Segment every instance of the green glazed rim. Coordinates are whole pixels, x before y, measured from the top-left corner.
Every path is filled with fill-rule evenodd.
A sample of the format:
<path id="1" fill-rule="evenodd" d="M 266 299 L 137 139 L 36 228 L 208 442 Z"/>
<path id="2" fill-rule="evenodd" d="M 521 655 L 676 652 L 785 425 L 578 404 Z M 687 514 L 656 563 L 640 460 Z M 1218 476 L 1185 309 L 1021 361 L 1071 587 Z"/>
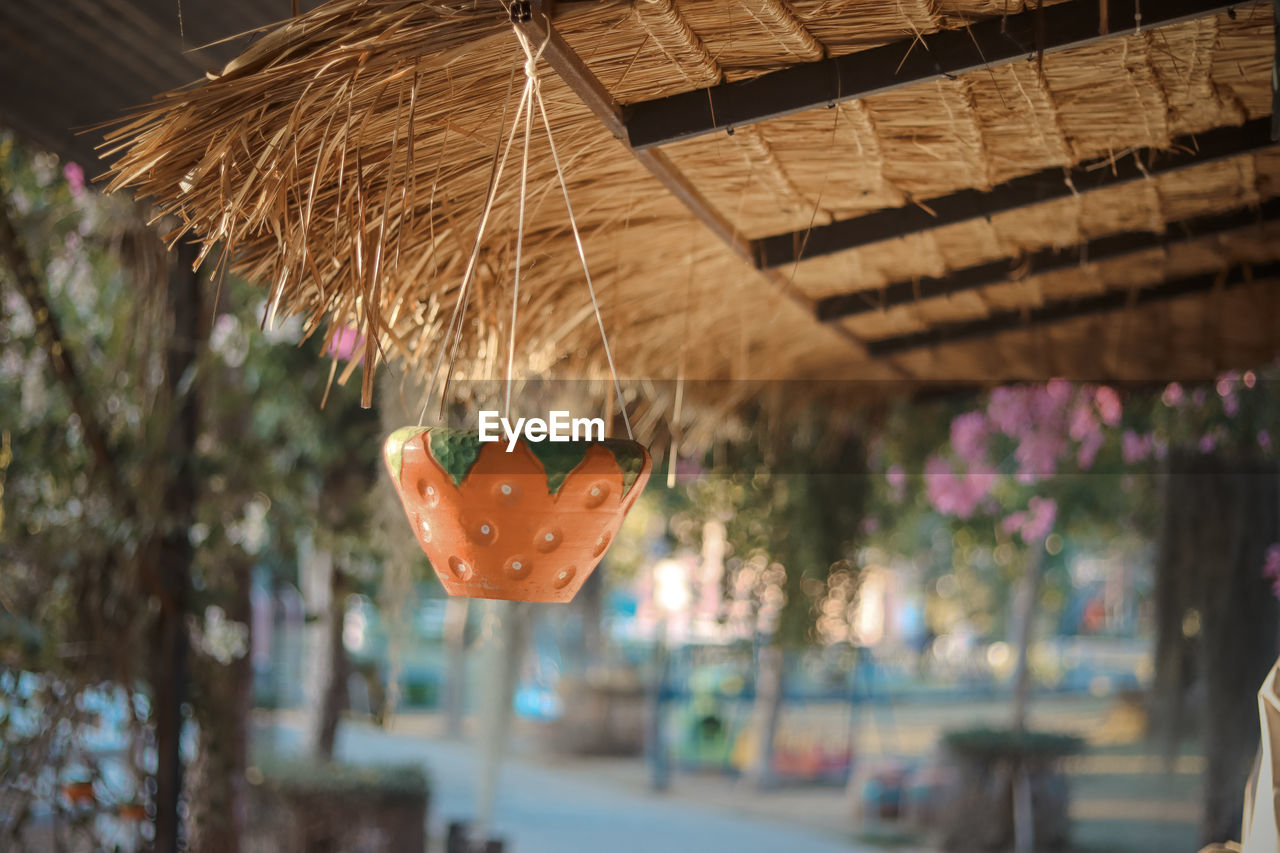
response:
<path id="1" fill-rule="evenodd" d="M 623 497 L 629 492 L 644 468 L 646 453 L 642 445 L 629 439 L 607 438 L 600 440 L 583 440 L 559 442 L 522 442 L 543 466 L 549 492 L 556 494 L 572 471 L 582 462 L 590 448 L 598 446 L 612 453 L 623 474 Z M 428 448 L 433 458 L 449 474 L 455 485 L 460 485 L 478 459 L 482 443 L 477 430 L 462 430 L 434 427 L 411 426 L 395 430 L 386 441 L 385 454 L 389 467 L 398 482 L 402 468 L 404 444 L 424 432 L 429 432 Z"/>

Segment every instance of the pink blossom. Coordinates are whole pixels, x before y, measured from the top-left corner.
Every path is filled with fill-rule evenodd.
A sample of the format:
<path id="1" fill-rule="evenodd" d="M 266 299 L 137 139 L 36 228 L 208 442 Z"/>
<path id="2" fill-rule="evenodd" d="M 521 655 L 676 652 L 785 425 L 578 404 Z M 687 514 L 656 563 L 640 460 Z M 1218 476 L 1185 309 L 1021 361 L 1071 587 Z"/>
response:
<path id="1" fill-rule="evenodd" d="M 1024 542 L 1031 542 L 1038 541 L 1047 536 L 1052 529 L 1055 521 L 1057 508 L 1056 501 L 1050 498 L 1032 497 L 1028 504 L 1028 517 L 1021 529 L 1021 534 Z"/>
<path id="2" fill-rule="evenodd" d="M 1240 380 L 1240 375 L 1234 371 L 1229 371 L 1220 375 L 1217 379 L 1215 385 L 1215 389 L 1220 397 L 1225 397 L 1232 393 L 1235 383 Z"/>
<path id="3" fill-rule="evenodd" d="M 931 504 L 941 514 L 964 518 L 971 517 L 994 487 L 998 475 L 990 466 L 981 463 L 973 466 L 964 474 L 959 474 L 949 462 L 936 455 L 926 460 L 925 469 L 926 492 Z"/>
<path id="4" fill-rule="evenodd" d="M 1280 598 L 1280 543 L 1272 543 L 1265 552 L 1262 573 L 1264 577 L 1271 580 L 1273 594 Z"/>
<path id="5" fill-rule="evenodd" d="M 968 412 L 953 419 L 950 429 L 951 444 L 959 457 L 968 464 L 976 464 L 985 460 L 989 433 L 989 426 L 986 416 L 980 412 Z"/>
<path id="6" fill-rule="evenodd" d="M 1066 408 L 1073 398 L 1071 384 L 1063 379 L 1054 379 L 1041 388 L 1034 388 L 1029 391 L 1031 411 L 1034 426 L 1039 429 L 1055 428 L 1065 421 Z"/>
<path id="7" fill-rule="evenodd" d="M 1099 430 L 1095 430 L 1082 440 L 1077 451 L 1077 465 L 1084 470 L 1090 469 L 1094 463 L 1098 453 L 1105 441 L 1103 433 Z"/>
<path id="8" fill-rule="evenodd" d="M 1121 449 L 1123 461 L 1127 464 L 1133 464 L 1144 460 L 1152 453 L 1152 437 L 1148 435 L 1141 435 L 1131 430 L 1126 430 L 1122 436 Z"/>
<path id="9" fill-rule="evenodd" d="M 1049 534 L 1056 519 L 1056 503 L 1053 499 L 1034 497 L 1029 500 L 1027 511 L 1013 512 L 1002 521 L 1002 528 L 1009 534 L 1018 534 L 1024 542 L 1028 544 L 1041 540 Z"/>
<path id="10" fill-rule="evenodd" d="M 1217 437 L 1212 433 L 1207 433 L 1200 438 L 1198 446 L 1201 453 L 1209 453 L 1213 451 L 1217 444 Z"/>
<path id="11" fill-rule="evenodd" d="M 924 474 L 927 495 L 931 504 L 940 512 L 946 514 L 953 514 L 955 510 L 954 494 L 955 488 L 956 474 L 949 464 L 939 456 L 932 455 L 925 461 Z"/>
<path id="12" fill-rule="evenodd" d="M 1239 408 L 1239 397 L 1230 389 L 1227 394 L 1223 396 L 1222 401 L 1223 411 L 1228 417 L 1233 418 L 1238 414 Z"/>
<path id="13" fill-rule="evenodd" d="M 1066 406 L 1071 402 L 1070 385 L 1063 380 L 1054 380 L 1046 385 L 1037 387 L 998 388 L 992 391 L 988 404 L 987 414 L 990 421 L 998 431 L 1013 438 L 1020 438 L 1033 430 L 1052 430 L 1060 428 L 1065 420 Z"/>
<path id="14" fill-rule="evenodd" d="M 1122 405 L 1120 397 L 1116 390 L 1108 386 L 1101 386 L 1094 392 L 1094 403 L 1103 422 L 1107 427 L 1114 427 L 1119 424 L 1122 413 Z"/>
<path id="15" fill-rule="evenodd" d="M 1068 431 L 1069 436 L 1076 441 L 1082 441 L 1092 434 L 1100 432 L 1100 428 L 1091 406 L 1081 399 L 1072 409 Z"/>
<path id="16" fill-rule="evenodd" d="M 325 352 L 325 356 L 335 356 L 341 360 L 350 360 L 355 354 L 361 350 L 365 342 L 365 336 L 359 332 L 356 328 L 348 326 L 341 329 L 333 336 Z"/>
<path id="17" fill-rule="evenodd" d="M 67 181 L 70 193 L 73 198 L 79 198 L 84 194 L 86 185 L 84 170 L 79 164 L 73 161 L 69 161 L 64 166 L 63 171 L 64 177 Z"/>
<path id="18" fill-rule="evenodd" d="M 1266 576 L 1280 578 L 1280 542 L 1270 544 L 1265 553 L 1263 572 Z"/>
<path id="19" fill-rule="evenodd" d="M 1164 390 L 1161 397 L 1163 404 L 1167 407 L 1173 407 L 1179 405 L 1185 396 L 1181 385 L 1176 382 L 1171 382 Z"/>
<path id="20" fill-rule="evenodd" d="M 1017 477 L 1019 482 L 1028 484 L 1056 473 L 1058 460 L 1066 450 L 1066 440 L 1060 436 L 1044 431 L 1036 431 L 1025 435 L 1019 443 L 1014 454 L 1019 466 Z"/>
<path id="21" fill-rule="evenodd" d="M 962 482 L 966 492 L 968 510 L 965 516 L 972 515 L 990 494 L 995 487 L 998 479 L 998 473 L 992 468 L 984 463 L 971 466 L 968 472 L 963 475 Z"/>
<path id="22" fill-rule="evenodd" d="M 1152 436 L 1152 443 L 1153 455 L 1156 460 L 1165 460 L 1168 450 L 1168 442 L 1164 437 L 1156 436 Z"/>
<path id="23" fill-rule="evenodd" d="M 1020 511 L 1012 513 L 1005 518 L 1002 523 L 1003 530 L 1011 535 L 1020 531 L 1020 530 L 1026 522 L 1026 512 Z"/>
<path id="24" fill-rule="evenodd" d="M 991 392 L 987 409 L 987 415 L 993 425 L 1002 433 L 1011 437 L 1017 434 L 1027 419 L 1025 396 L 1020 388 L 998 387 Z"/>
<path id="25" fill-rule="evenodd" d="M 1071 384 L 1065 380 L 1056 379 L 1037 387 L 999 388 L 992 391 L 987 410 L 989 421 L 1000 432 L 1018 441 L 1014 456 L 1018 464 L 1017 480 L 1022 483 L 1031 483 L 1056 473 L 1059 462 L 1069 451 L 1068 434 L 1079 441 L 1100 428 L 1089 404 L 1071 406 L 1075 396 Z M 1084 455 L 1087 463 L 1096 452 L 1097 439 L 1092 439 Z M 1111 403 L 1107 402 L 1109 418 L 1113 415 Z"/>
<path id="26" fill-rule="evenodd" d="M 1045 385 L 1045 391 L 1047 396 L 1055 405 L 1060 406 L 1065 405 L 1070 399 L 1072 395 L 1072 387 L 1070 382 L 1062 378 L 1053 378 Z"/>
<path id="27" fill-rule="evenodd" d="M 1257 439 L 1259 445 L 1262 449 L 1266 450 L 1270 449 L 1272 443 L 1270 435 L 1268 430 L 1263 429 L 1258 432 Z"/>
<path id="28" fill-rule="evenodd" d="M 676 462 L 676 475 L 678 479 L 694 479 L 702 476 L 704 472 L 703 466 L 695 459 L 678 456 Z"/>

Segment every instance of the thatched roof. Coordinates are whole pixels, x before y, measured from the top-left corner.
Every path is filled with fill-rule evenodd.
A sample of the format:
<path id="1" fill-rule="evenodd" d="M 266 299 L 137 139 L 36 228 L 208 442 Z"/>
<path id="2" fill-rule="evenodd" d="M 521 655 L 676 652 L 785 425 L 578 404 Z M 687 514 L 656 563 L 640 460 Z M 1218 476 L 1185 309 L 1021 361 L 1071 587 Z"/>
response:
<path id="1" fill-rule="evenodd" d="M 542 84 L 619 372 L 625 376 L 736 379 L 830 378 L 955 383 L 1067 376 L 1094 379 L 1190 379 L 1271 359 L 1280 349 L 1280 248 L 1272 198 L 1280 194 L 1280 155 L 1271 141 L 1272 4 L 1071 0 L 1045 6 L 1002 0 L 640 0 L 557 3 Z M 220 74 L 161 96 L 111 133 L 112 187 L 128 187 L 184 220 L 187 233 L 231 252 L 234 270 L 269 289 L 283 311 L 303 312 L 319 330 L 356 322 L 378 341 L 380 352 L 426 372 L 433 366 L 471 248 L 500 140 L 521 86 L 523 56 L 501 4 L 383 0 L 333 0 L 263 36 Z M 599 338 L 544 137 L 534 133 L 518 338 L 525 373 L 603 375 Z M 507 170 L 490 224 L 464 338 L 464 374 L 498 377 L 504 361 L 516 216 L 514 169 Z M 545 32 L 537 14 L 524 28 L 537 42 Z M 990 65 L 960 55 L 969 41 Z"/>

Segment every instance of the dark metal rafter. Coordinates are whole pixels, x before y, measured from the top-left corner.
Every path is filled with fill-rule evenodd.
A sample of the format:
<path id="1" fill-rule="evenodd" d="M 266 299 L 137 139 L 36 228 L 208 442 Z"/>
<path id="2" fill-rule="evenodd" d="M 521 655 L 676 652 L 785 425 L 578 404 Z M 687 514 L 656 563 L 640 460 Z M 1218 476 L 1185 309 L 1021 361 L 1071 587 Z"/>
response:
<path id="1" fill-rule="evenodd" d="M 1243 207 L 1225 213 L 1202 216 L 1168 223 L 1164 232 L 1126 231 L 1095 238 L 1065 249 L 1047 248 L 1013 258 L 1006 258 L 955 270 L 944 276 L 895 281 L 881 287 L 828 296 L 817 301 L 816 312 L 819 320 L 830 321 L 914 303 L 920 300 L 947 296 L 1079 266 L 1087 263 L 1118 259 L 1145 251 L 1208 238 L 1280 219 L 1280 198 L 1272 198 L 1255 207 Z"/>
<path id="2" fill-rule="evenodd" d="M 621 118 L 621 107 L 552 25 L 547 14 L 548 2 L 534 3 L 530 16 L 515 22 L 535 44 L 544 45 L 542 57 L 562 80 L 584 103 L 611 134 L 625 144 L 625 130 Z M 750 242 L 728 222 L 674 164 L 660 151 L 632 151 L 638 161 L 706 226 L 740 256 L 751 259 Z"/>
<path id="3" fill-rule="evenodd" d="M 544 60 L 653 176 L 735 253 L 755 264 L 763 276 L 786 297 L 821 321 L 856 309 L 827 300 L 824 308 L 793 284 L 781 268 L 798 260 L 1040 203 L 1258 150 L 1272 145 L 1270 117 L 1175 140 L 1171 151 L 1148 149 L 1071 168 L 1052 169 L 1014 179 L 989 190 L 968 189 L 919 204 L 879 211 L 807 230 L 749 241 L 661 151 L 636 138 L 636 117 L 651 109 L 661 112 L 675 103 L 671 98 L 623 108 L 556 31 L 542 10 L 550 3 L 533 2 L 533 13 L 516 22 L 536 43 L 545 43 Z M 709 101 L 732 89 L 739 108 L 766 109 L 769 97 L 791 94 L 811 98 L 785 110 L 793 112 L 1047 52 L 1085 44 L 1129 33 L 1138 10 L 1138 0 L 1109 0 L 1110 18 L 1100 23 L 1097 0 L 1073 0 L 1047 8 L 922 37 L 925 46 L 901 59 L 906 43 L 874 50 L 791 68 L 748 81 L 674 97 Z M 1005 329 L 1045 323 L 1193 293 L 1218 284 L 1221 276 L 1194 276 L 1153 286 L 1046 305 L 1026 311 L 1004 312 L 973 322 L 947 325 L 911 335 L 868 343 L 840 323 L 826 325 L 866 355 L 884 357 L 922 346 L 995 334 Z M 1165 25 L 1248 4 L 1185 0 L 1166 0 L 1142 11 L 1142 30 Z M 1085 245 L 1090 258 L 1116 257 L 1169 238 L 1128 232 Z M 969 278 L 929 281 L 940 293 L 980 286 L 993 276 L 1010 277 L 1007 261 L 963 271 Z M 710 130 L 765 119 L 715 107 Z M 1028 259 L 1029 268 L 1042 272 L 1069 262 L 1040 253 Z M 827 93 L 815 101 L 804 80 L 814 81 L 814 74 L 826 75 Z M 1274 264 L 1257 269 L 1258 276 L 1280 275 Z M 1249 273 L 1234 270 L 1225 283 L 1230 286 Z M 1197 228 L 1227 228 L 1227 224 L 1195 222 Z M 1082 255 L 1065 254 L 1071 264 L 1083 261 Z M 994 39 L 1004 46 L 988 51 Z M 920 283 L 911 282 L 913 299 Z"/>
<path id="4" fill-rule="evenodd" d="M 1144 287 L 1117 289 L 1086 297 L 1054 301 L 1030 309 L 1001 311 L 979 320 L 944 325 L 919 332 L 867 342 L 871 356 L 883 357 L 935 346 L 994 336 L 1001 333 L 1048 325 L 1072 319 L 1121 311 L 1130 308 L 1223 288 L 1227 289 L 1258 282 L 1265 282 L 1275 287 L 1274 279 L 1280 278 L 1280 261 L 1256 265 L 1237 264 L 1224 271 L 1204 273 L 1172 279 Z"/>
<path id="5" fill-rule="evenodd" d="M 543 45 L 542 57 L 561 79 L 582 101 L 614 136 L 627 146 L 621 114 L 621 107 L 552 25 L 546 0 L 531 4 L 530 14 L 513 14 L 513 22 L 536 44 Z M 729 248 L 749 263 L 754 263 L 754 245 L 720 213 L 664 153 L 658 150 L 637 150 L 627 147 L 638 161 L 706 227 Z M 795 286 L 788 277 L 774 270 L 760 268 L 759 272 L 779 293 L 812 316 L 815 301 Z M 838 326 L 827 326 L 859 351 L 865 353 L 865 343 L 851 331 Z"/>
<path id="6" fill-rule="evenodd" d="M 1171 172 L 1272 147 L 1270 117 L 1254 119 L 1238 127 L 1221 127 L 1204 133 L 1176 138 L 1170 150 L 1140 149 L 1125 157 L 1106 158 L 1067 169 L 1054 168 L 1015 178 L 986 190 L 968 189 L 895 208 L 886 209 L 808 229 L 765 237 L 753 241 L 756 263 L 763 268 L 786 266 L 799 260 L 826 255 L 904 235 L 973 220 L 1082 193 L 1146 179 L 1157 174 Z"/>
<path id="7" fill-rule="evenodd" d="M 1249 5 L 1249 1 L 1230 3 L 1219 0 L 1106 0 L 1074 0 L 1051 6 L 979 21 L 966 28 L 940 31 L 912 37 L 880 47 L 793 66 L 752 78 L 633 104 L 626 107 L 623 114 L 632 148 L 643 149 L 885 92 L 925 82 L 1089 44 Z"/>

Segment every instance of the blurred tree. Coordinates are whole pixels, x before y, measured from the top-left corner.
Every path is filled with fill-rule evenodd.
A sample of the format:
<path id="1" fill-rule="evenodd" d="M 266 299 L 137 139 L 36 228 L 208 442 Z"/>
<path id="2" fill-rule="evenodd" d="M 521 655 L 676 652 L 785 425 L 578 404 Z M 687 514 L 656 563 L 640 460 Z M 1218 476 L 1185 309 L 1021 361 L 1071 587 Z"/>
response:
<path id="1" fill-rule="evenodd" d="M 756 702 L 752 718 L 757 748 L 747 776 L 758 787 L 772 786 L 774 745 L 781 718 L 788 654 L 825 639 L 818 629 L 824 603 L 836 599 L 851 606 L 859 574 L 853 547 L 861 536 L 866 482 L 865 424 L 857 419 L 837 424 L 815 407 L 805 410 L 789 409 L 785 428 L 778 419 L 781 413 L 761 406 L 748 421 L 749 440 L 729 442 L 715 451 L 716 465 L 689 483 L 689 507 L 672 523 L 679 536 L 699 551 L 707 522 L 723 524 L 728 552 L 723 584 L 731 601 L 725 620 L 749 628 L 757 638 Z"/>
<path id="2" fill-rule="evenodd" d="M 1163 481 L 1163 517 L 1157 544 L 1156 680 L 1154 694 L 1155 722 L 1171 756 L 1183 728 L 1184 710 L 1193 676 L 1203 682 L 1202 731 L 1206 763 L 1201 834 L 1206 844 L 1238 837 L 1243 807 L 1242 791 L 1258 746 L 1256 693 L 1280 649 L 1280 609 L 1275 598 L 1280 589 L 1280 466 L 1270 432 L 1280 421 L 1279 373 L 1274 366 L 1264 370 L 1223 373 L 1215 382 L 1185 388 L 1175 382 L 1147 401 L 1148 432 L 1131 432 L 1125 438 L 1137 463 L 1152 456 Z"/>
<path id="3" fill-rule="evenodd" d="M 997 388 L 980 400 L 944 402 L 940 417 L 922 417 L 919 405 L 901 407 L 900 424 L 886 431 L 882 491 L 922 512 L 935 512 L 997 543 L 1018 538 L 1031 549 L 1025 575 L 1013 719 L 1016 728 L 1025 717 L 1030 681 L 1026 660 L 1045 535 L 1056 529 L 1077 540 L 1104 542 L 1126 533 L 1156 540 L 1156 678 L 1151 716 L 1173 746 L 1193 671 L 1204 679 L 1206 774 L 1202 831 L 1206 841 L 1225 839 L 1239 830 L 1242 789 L 1258 742 L 1253 696 L 1277 654 L 1277 605 L 1268 588 L 1280 575 L 1280 473 L 1270 432 L 1280 420 L 1272 370 L 1223 373 L 1216 381 L 1188 389 L 1175 382 L 1155 394 L 1146 388 L 1123 399 L 1113 388 L 1053 381 L 1044 385 Z M 923 471 L 923 488 L 908 494 L 909 471 Z M 1263 572 L 1273 552 L 1276 578 Z M 935 423 L 950 423 L 945 433 Z"/>
<path id="4" fill-rule="evenodd" d="M 179 412 L 190 405 L 178 389 L 184 356 L 170 348 L 178 293 L 169 299 L 163 253 L 117 207 L 81 205 L 84 185 L 62 180 L 55 157 L 28 154 L 0 136 L 0 278 L 6 322 L 0 324 L 0 378 L 9 407 L 11 459 L 5 474 L 4 512 L 0 538 L 11 556 L 3 565 L 6 618 L 26 618 L 36 641 L 6 651 L 6 704 L 26 702 L 45 726 L 6 729 L 6 751 L 23 763 L 14 767 L 20 815 L 8 829 L 14 839 L 29 807 L 39 800 L 61 807 L 56 778 L 51 792 L 35 770 L 66 762 L 66 751 L 75 750 L 75 737 L 43 737 L 46 729 L 59 730 L 61 717 L 44 709 L 70 710 L 107 682 L 132 690 L 138 680 L 157 676 L 139 664 L 160 657 L 145 653 L 159 624 L 175 625 L 176 591 L 189 567 L 177 553 L 165 497 L 175 497 L 160 445 L 181 437 Z M 126 258 L 144 276 L 126 312 L 119 258 Z M 152 766 L 157 805 L 176 795 L 177 779 L 161 779 Z M 176 754 L 176 738 L 172 728 L 154 730 L 157 753 Z M 157 813 L 157 842 L 176 844 L 176 828 Z M 162 714 L 159 701 L 130 707 L 158 722 Z M 164 563 L 166 535 L 173 562 Z"/>
<path id="5" fill-rule="evenodd" d="M 0 398 L 13 403 L 4 433 L 0 525 L 0 625 L 20 625 L 22 642 L 3 644 L 5 703 L 15 701 L 17 676 L 38 673 L 42 686 L 77 695 L 109 683 L 130 690 L 147 685 L 135 707 L 145 722 L 136 736 L 168 743 L 159 761 L 139 768 L 149 775 L 171 773 L 164 790 L 174 791 L 179 717 L 171 716 L 159 732 L 163 711 L 189 698 L 198 733 L 190 795 L 192 850 L 238 850 L 243 802 L 250 676 L 247 660 L 249 570 L 258 560 L 288 564 L 295 556 L 296 533 L 306 530 L 355 564 L 371 565 L 365 496 L 377 471 L 378 423 L 345 388 L 333 387 L 324 413 L 319 408 L 339 361 L 321 362 L 319 335 L 298 346 L 303 331 L 296 320 L 264 335 L 250 330 L 263 306 L 252 290 L 229 281 L 215 309 L 190 269 L 190 255 L 170 255 L 131 203 L 87 193 L 77 170 L 0 137 L 0 167 L 6 207 L 0 262 Z M 30 768 L 44 766 L 38 740 L 7 727 L 3 753 Z M 30 806 L 49 792 L 38 790 L 38 774 L 15 774 L 31 784 L 20 794 Z M 193 678 L 189 697 L 182 697 L 180 671 L 189 659 Z M 143 668 L 157 647 L 172 653 L 160 668 Z M 164 792 L 150 783 L 133 796 L 158 799 Z"/>
<path id="6" fill-rule="evenodd" d="M 1108 386 L 1074 385 L 1057 379 L 1044 385 L 996 388 L 980 400 L 955 398 L 941 403 L 943 418 L 920 417 L 921 412 L 903 406 L 898 415 L 899 424 L 885 431 L 888 459 L 885 476 L 897 502 L 907 499 L 907 470 L 922 472 L 922 488 L 915 493 L 917 507 L 953 520 L 953 526 L 966 528 L 996 551 L 1019 554 L 1020 558 L 1003 562 L 1022 566 L 1013 620 L 1016 633 L 1011 726 L 1016 732 L 1025 729 L 1031 683 L 1029 660 L 1033 628 L 1044 586 L 1046 541 L 1057 530 L 1081 541 L 1113 539 L 1128 517 L 1125 489 L 1115 489 L 1123 407 L 1120 394 Z M 912 430 L 907 418 L 928 425 Z"/>

